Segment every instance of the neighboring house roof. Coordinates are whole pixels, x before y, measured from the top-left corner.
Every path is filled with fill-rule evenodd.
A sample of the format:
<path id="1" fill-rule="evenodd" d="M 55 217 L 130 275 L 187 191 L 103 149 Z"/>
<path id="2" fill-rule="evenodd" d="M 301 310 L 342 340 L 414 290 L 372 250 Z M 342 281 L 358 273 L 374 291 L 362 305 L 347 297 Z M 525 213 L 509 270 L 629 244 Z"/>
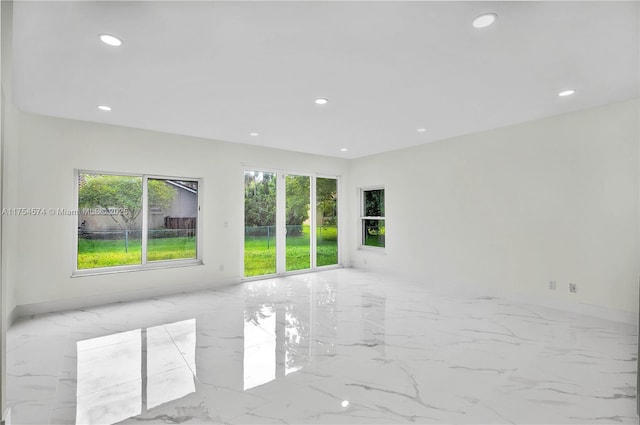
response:
<path id="1" fill-rule="evenodd" d="M 166 180 L 166 183 L 181 189 L 191 192 L 191 193 L 196 194 L 197 190 L 188 186 L 181 182 L 170 180 Z"/>

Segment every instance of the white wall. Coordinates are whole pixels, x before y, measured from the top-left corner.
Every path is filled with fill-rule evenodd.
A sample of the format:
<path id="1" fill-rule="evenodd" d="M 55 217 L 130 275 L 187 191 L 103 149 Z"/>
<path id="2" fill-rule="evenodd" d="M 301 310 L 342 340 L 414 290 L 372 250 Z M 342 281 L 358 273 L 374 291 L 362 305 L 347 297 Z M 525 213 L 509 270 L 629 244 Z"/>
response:
<path id="1" fill-rule="evenodd" d="M 77 227 L 77 218 L 73 216 L 30 216 L 12 217 L 12 224 L 18 237 L 16 243 L 7 248 L 16 274 L 16 301 L 21 309 L 21 314 L 182 290 L 205 286 L 213 287 L 240 280 L 243 269 L 243 164 L 251 164 L 258 168 L 285 169 L 347 176 L 348 162 L 344 160 L 168 134 L 19 113 L 19 137 L 11 141 L 14 149 L 10 160 L 19 172 L 13 182 L 18 188 L 16 194 L 5 201 L 5 207 L 74 208 L 74 169 L 176 176 L 203 178 L 202 196 L 203 262 L 203 266 L 141 271 L 94 276 L 72 277 L 74 233 Z"/>
<path id="2" fill-rule="evenodd" d="M 6 402 L 5 386 L 6 384 L 6 335 L 8 324 L 8 316 L 5 304 L 6 294 L 6 285 L 2 277 L 3 272 L 2 263 L 2 252 L 1 248 L 2 234 L 2 226 L 0 220 L 0 420 L 4 419 L 4 406 Z M 2 208 L 2 198 L 1 194 L 2 180 L 2 154 L 4 142 L 4 107 L 5 99 L 2 68 L 0 65 L 0 211 Z M 0 34 L 2 34 L 2 6 L 0 3 Z M 2 57 L 3 50 L 0 42 L 0 60 Z"/>
<path id="3" fill-rule="evenodd" d="M 350 244 L 353 266 L 383 271 L 398 271 L 420 277 L 431 283 L 477 285 L 547 298 L 554 298 L 633 312 L 638 312 L 638 280 L 640 252 L 638 242 L 639 192 L 639 101 L 635 100 L 493 130 L 351 161 L 350 211 L 358 212 L 358 187 L 380 185 L 386 186 L 386 248 L 384 254 L 358 249 L 359 235 L 354 232 Z M 570 295 L 568 288 L 570 281 L 577 284 L 578 292 Z M 557 280 L 557 291 L 548 290 L 548 280 Z M 359 225 L 354 213 L 350 224 Z"/>
<path id="4" fill-rule="evenodd" d="M 0 63 L 0 82 L 1 86 L 0 95 L 1 99 L 0 104 L 0 210 L 3 205 L 3 196 L 5 181 L 5 169 L 4 164 L 5 140 L 8 133 L 7 129 L 8 105 L 11 94 L 11 84 L 9 62 L 11 49 L 12 7 L 12 2 L 3 0 L 0 4 Z M 6 278 L 6 269 L 4 264 L 6 258 L 2 249 L 6 232 L 5 233 L 2 217 L 0 217 L 0 420 L 5 419 L 6 397 L 6 334 L 11 318 L 11 313 L 15 308 L 15 300 L 14 293 Z"/>

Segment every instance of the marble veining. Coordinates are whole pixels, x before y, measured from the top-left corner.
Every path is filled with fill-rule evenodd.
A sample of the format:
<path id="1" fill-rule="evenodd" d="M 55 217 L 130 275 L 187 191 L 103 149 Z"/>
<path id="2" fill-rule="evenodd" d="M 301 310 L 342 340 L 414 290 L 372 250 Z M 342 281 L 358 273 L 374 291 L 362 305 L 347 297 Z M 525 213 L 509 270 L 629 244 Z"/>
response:
<path id="1" fill-rule="evenodd" d="M 310 423 L 597 424 L 637 423 L 636 393 L 637 330 L 635 326 L 489 296 L 456 288 L 430 287 L 418 281 L 345 269 L 248 282 L 231 287 L 44 315 L 17 322 L 8 332 L 7 397 L 13 424 L 173 424 Z"/>

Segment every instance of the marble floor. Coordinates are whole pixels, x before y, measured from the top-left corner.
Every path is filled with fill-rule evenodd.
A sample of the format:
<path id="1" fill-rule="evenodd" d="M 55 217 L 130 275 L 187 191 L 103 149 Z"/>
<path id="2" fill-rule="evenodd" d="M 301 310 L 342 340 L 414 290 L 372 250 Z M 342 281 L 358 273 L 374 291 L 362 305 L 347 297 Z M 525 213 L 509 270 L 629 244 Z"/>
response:
<path id="1" fill-rule="evenodd" d="M 563 424 L 639 423 L 635 410 L 637 335 L 636 326 L 456 290 L 427 287 L 419 282 L 347 269 L 249 282 L 219 289 L 45 315 L 17 322 L 8 333 L 8 397 L 12 424 L 313 423 L 349 423 Z"/>

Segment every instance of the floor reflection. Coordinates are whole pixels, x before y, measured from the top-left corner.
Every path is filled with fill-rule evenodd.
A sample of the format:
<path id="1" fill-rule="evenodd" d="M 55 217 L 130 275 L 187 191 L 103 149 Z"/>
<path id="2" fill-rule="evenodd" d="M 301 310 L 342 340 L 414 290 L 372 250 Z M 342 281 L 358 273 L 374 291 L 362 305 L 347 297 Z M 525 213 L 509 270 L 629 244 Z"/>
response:
<path id="1" fill-rule="evenodd" d="M 309 362 L 310 338 L 311 334 L 310 323 L 311 304 L 308 300 L 310 299 L 311 285 L 290 285 L 287 289 L 287 301 L 283 307 L 285 319 L 284 340 L 284 372 L 285 376 L 303 369 Z M 304 302 L 299 302 L 299 300 L 304 300 Z"/>
<path id="2" fill-rule="evenodd" d="M 260 304 L 254 309 L 245 311 L 244 336 L 244 359 L 243 363 L 244 369 L 244 390 L 250 389 L 274 380 L 276 376 L 276 316 L 275 309 L 273 304 Z"/>
<path id="3" fill-rule="evenodd" d="M 195 391 L 194 377 L 196 376 L 195 352 L 196 342 L 196 323 L 195 319 L 172 323 L 147 329 L 147 405 L 149 409 L 169 401 L 177 399 Z"/>
<path id="4" fill-rule="evenodd" d="M 285 295 L 285 301 L 276 302 L 276 294 L 275 287 L 269 283 L 260 282 L 248 285 L 247 290 L 246 307 L 244 313 L 244 391 L 270 382 L 281 376 L 286 376 L 304 369 L 317 357 L 335 355 L 335 341 L 337 329 L 336 290 L 335 286 L 329 283 L 320 287 L 298 282 L 290 284 L 284 288 L 280 288 Z M 259 303 L 259 301 L 273 300 L 269 303 Z"/>
<path id="5" fill-rule="evenodd" d="M 140 414 L 142 410 L 142 384 L 141 361 L 142 344 L 141 339 L 141 329 L 77 342 L 77 403 L 76 424 L 112 424 L 130 417 Z"/>
<path id="6" fill-rule="evenodd" d="M 114 334 L 77 342 L 77 353 L 76 424 L 112 424 L 143 413 L 147 410 L 167 402 L 178 399 L 195 391 L 194 378 L 196 374 L 195 354 L 196 340 L 196 319 L 192 319 L 164 325 Z"/>
<path id="7" fill-rule="evenodd" d="M 338 324 L 337 305 L 337 289 L 334 283 L 327 283 L 318 287 L 313 295 L 313 305 L 315 305 L 315 310 L 312 315 L 313 319 L 313 329 L 312 352 L 315 359 L 320 359 L 324 357 L 331 357 L 336 355 L 336 341 Z"/>

